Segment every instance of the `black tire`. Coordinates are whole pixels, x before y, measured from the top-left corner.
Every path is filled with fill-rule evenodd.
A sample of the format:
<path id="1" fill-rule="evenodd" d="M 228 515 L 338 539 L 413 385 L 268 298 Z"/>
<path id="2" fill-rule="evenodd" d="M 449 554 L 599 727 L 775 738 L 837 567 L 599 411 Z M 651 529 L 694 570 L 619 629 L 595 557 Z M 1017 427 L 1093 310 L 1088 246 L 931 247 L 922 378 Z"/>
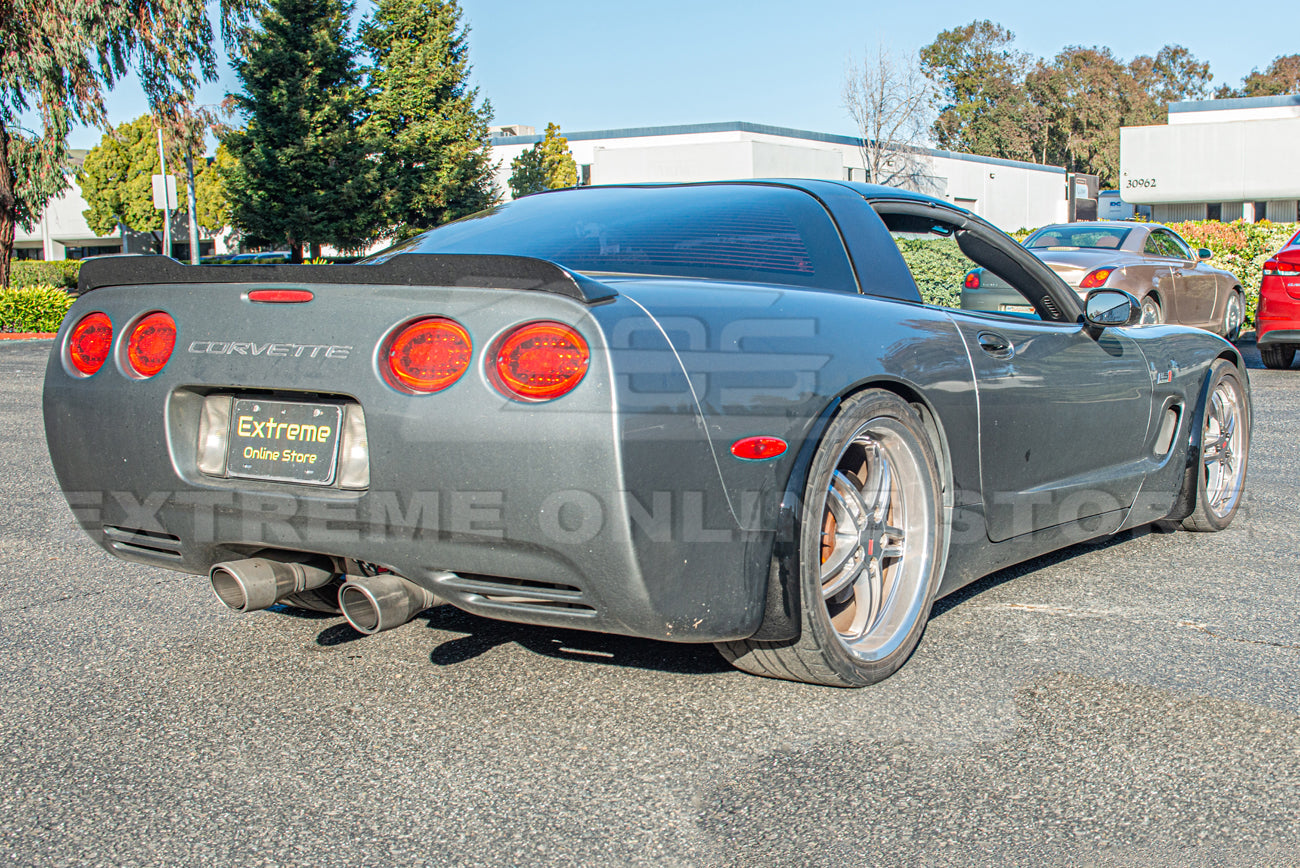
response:
<path id="1" fill-rule="evenodd" d="M 1239 508 L 1248 462 L 1251 422 L 1250 409 L 1246 402 L 1246 393 L 1237 368 L 1229 362 L 1220 358 L 1211 367 L 1204 410 L 1201 421 L 1202 432 L 1196 479 L 1197 490 L 1193 510 L 1182 522 L 1183 528 L 1194 531 L 1218 532 L 1228 527 Z"/>
<path id="2" fill-rule="evenodd" d="M 1225 303 L 1224 317 L 1221 326 L 1224 338 L 1230 342 L 1234 341 L 1239 337 L 1245 317 L 1245 302 L 1243 294 L 1237 290 L 1233 290 Z"/>
<path id="3" fill-rule="evenodd" d="M 934 450 L 916 411 L 893 393 L 873 390 L 848 398 L 829 426 L 810 465 L 797 529 L 801 635 L 793 642 L 738 641 L 717 644 L 720 651 L 735 667 L 757 675 L 823 685 L 859 687 L 882 681 L 900 668 L 920 642 L 941 577 L 944 534 L 940 480 Z"/>
<path id="4" fill-rule="evenodd" d="M 1261 358 L 1266 368 L 1273 369 L 1290 369 L 1297 349 L 1293 345 L 1275 344 L 1267 346 L 1260 347 Z"/>
<path id="5" fill-rule="evenodd" d="M 1149 294 L 1141 299 L 1141 315 L 1138 324 L 1147 325 L 1161 324 L 1165 322 L 1162 305 L 1159 298 L 1153 294 Z"/>

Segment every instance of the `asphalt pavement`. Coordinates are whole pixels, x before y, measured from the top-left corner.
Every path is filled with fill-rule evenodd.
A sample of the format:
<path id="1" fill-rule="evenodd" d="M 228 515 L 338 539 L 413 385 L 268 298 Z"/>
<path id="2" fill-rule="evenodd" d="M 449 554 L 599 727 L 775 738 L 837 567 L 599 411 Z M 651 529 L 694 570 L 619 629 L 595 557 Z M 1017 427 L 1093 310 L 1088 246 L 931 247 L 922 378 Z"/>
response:
<path id="1" fill-rule="evenodd" d="M 215 602 L 205 579 L 116 561 L 84 537 L 59 493 L 44 445 L 39 396 L 49 340 L 0 345 L 0 864 L 137 866 L 656 865 L 668 866 L 1069 865 L 1161 866 L 1300 865 L 1300 556 L 1296 480 L 1300 478 L 1300 370 L 1265 371 L 1249 345 L 1256 416 L 1246 499 L 1234 525 L 1224 534 L 1139 533 L 1079 546 L 994 575 L 938 603 L 918 651 L 896 677 L 856 692 L 767 680 L 735 672 L 711 649 L 498 623 L 439 606 L 400 630 L 363 638 L 338 618 L 279 612 L 233 616 Z"/>

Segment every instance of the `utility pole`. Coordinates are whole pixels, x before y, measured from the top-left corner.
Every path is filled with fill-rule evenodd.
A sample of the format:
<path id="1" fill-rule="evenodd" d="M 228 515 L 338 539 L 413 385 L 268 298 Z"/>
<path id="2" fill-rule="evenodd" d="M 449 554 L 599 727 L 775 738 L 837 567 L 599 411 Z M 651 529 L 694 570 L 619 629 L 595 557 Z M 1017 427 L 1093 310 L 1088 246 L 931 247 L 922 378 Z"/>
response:
<path id="1" fill-rule="evenodd" d="M 158 142 L 160 161 L 160 170 L 163 178 L 164 188 L 164 201 L 170 206 L 166 183 L 167 173 L 164 149 L 163 132 L 160 123 L 158 129 Z M 170 207 L 164 207 L 164 244 L 163 255 L 170 257 L 172 253 L 171 216 Z"/>

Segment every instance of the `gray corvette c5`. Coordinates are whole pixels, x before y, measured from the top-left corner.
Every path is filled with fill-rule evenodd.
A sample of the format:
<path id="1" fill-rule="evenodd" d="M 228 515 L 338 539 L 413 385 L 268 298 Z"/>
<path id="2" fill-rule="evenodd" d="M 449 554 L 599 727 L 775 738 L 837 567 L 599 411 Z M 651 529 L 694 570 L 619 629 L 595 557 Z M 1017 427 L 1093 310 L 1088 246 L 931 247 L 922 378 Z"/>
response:
<path id="1" fill-rule="evenodd" d="M 889 188 L 830 181 L 780 180 L 564 190 L 523 198 L 429 232 L 356 265 L 188 267 L 159 256 L 101 260 L 82 268 L 81 294 L 54 343 L 43 392 L 47 442 L 60 484 L 85 531 L 114 556 L 207 576 L 222 603 L 243 612 L 283 603 L 339 612 L 366 634 L 402 624 L 439 600 L 484 617 L 685 642 L 712 642 L 741 670 L 830 685 L 864 686 L 897 671 L 918 644 L 934 600 L 1002 567 L 1081 541 L 1156 522 L 1210 532 L 1226 528 L 1238 509 L 1247 464 L 1251 411 L 1244 361 L 1232 344 L 1201 330 L 1171 325 L 1137 328 L 1139 302 L 1117 289 L 1080 297 L 1036 257 L 976 216 L 938 200 Z M 1017 291 L 1021 312 L 957 308 L 967 268 L 986 268 Z"/>

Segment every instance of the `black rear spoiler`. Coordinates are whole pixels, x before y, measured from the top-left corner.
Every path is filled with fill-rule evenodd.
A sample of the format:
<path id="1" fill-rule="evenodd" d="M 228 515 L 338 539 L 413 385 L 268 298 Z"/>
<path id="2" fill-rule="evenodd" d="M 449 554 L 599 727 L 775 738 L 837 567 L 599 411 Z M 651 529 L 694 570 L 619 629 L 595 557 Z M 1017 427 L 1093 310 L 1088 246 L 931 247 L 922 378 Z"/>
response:
<path id="1" fill-rule="evenodd" d="M 565 296 L 590 305 L 612 300 L 618 293 L 613 289 L 549 261 L 529 257 L 502 255 L 405 253 L 376 264 L 322 265 L 187 265 L 162 255 L 134 256 L 113 256 L 84 262 L 79 273 L 78 292 L 84 294 L 101 287 L 170 284 L 225 284 L 288 285 L 357 284 L 486 288 L 541 291 Z"/>

